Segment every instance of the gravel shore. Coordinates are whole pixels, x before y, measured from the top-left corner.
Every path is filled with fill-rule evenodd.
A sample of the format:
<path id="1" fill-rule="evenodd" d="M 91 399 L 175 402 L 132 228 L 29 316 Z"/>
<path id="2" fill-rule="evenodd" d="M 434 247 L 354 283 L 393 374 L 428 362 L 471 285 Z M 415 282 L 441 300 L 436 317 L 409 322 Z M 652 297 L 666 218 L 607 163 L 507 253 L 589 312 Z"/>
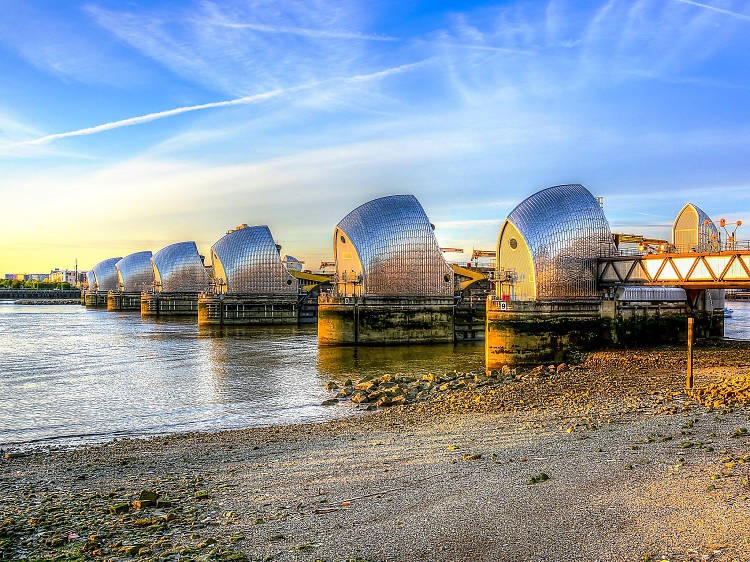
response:
<path id="1" fill-rule="evenodd" d="M 7 457 L 0 461 L 0 559 L 116 560 L 120 559 L 193 560 L 750 560 L 750 437 L 742 429 L 750 425 L 750 408 L 732 402 L 720 403 L 713 393 L 707 408 L 684 394 L 684 349 L 660 349 L 637 352 L 614 351 L 591 354 L 583 365 L 570 369 L 521 371 L 512 379 L 473 389 L 446 390 L 422 402 L 380 410 L 359 417 L 330 423 L 116 441 L 103 445 Z M 696 384 L 705 385 L 750 376 L 750 347 L 743 344 L 723 344 L 697 350 Z"/>

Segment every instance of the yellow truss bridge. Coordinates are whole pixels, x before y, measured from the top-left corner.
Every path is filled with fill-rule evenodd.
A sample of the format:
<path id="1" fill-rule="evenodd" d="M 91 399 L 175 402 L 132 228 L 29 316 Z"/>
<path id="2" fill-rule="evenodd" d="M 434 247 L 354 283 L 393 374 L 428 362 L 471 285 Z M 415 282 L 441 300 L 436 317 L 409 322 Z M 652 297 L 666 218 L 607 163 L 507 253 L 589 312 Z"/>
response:
<path id="1" fill-rule="evenodd" d="M 629 284 L 677 286 L 687 289 L 728 289 L 733 288 L 750 289 L 750 249 L 715 252 L 703 252 L 647 254 L 642 256 L 602 258 L 598 261 L 598 282 L 600 287 Z"/>

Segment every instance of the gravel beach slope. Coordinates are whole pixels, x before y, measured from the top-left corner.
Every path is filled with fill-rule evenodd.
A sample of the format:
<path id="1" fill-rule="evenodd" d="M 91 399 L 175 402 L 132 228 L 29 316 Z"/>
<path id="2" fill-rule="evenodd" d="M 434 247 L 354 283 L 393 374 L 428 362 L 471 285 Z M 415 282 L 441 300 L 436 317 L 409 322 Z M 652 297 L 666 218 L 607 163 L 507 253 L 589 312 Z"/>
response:
<path id="1" fill-rule="evenodd" d="M 546 377 L 525 377 L 496 387 L 446 393 L 427 402 L 383 410 L 358 418 L 323 424 L 120 441 L 101 446 L 12 457 L 0 462 L 0 544 L 4 558 L 125 559 L 341 560 L 750 560 L 750 438 L 740 429 L 748 426 L 748 407 L 705 408 L 680 392 L 682 357 L 676 349 L 639 354 L 593 354 L 582 368 Z M 748 348 L 710 349 L 699 354 L 698 384 L 749 374 Z"/>

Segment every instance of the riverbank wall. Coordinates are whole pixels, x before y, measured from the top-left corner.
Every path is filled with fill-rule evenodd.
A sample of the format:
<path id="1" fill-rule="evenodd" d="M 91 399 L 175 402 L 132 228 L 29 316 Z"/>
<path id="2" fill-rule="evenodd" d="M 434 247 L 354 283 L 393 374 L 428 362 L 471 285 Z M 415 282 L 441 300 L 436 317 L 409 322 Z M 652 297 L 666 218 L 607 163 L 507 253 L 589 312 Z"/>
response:
<path id="1" fill-rule="evenodd" d="M 64 290 L 28 289 L 0 289 L 0 300 L 5 299 L 13 300 L 16 299 L 79 299 L 81 294 L 79 289 Z"/>

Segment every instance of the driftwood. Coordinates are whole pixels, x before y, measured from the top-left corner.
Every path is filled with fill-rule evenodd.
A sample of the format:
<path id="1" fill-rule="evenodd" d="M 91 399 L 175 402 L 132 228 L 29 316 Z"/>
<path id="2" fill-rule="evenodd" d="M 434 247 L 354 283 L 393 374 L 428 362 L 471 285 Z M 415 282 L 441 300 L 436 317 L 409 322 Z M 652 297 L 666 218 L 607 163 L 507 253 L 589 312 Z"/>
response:
<path id="1" fill-rule="evenodd" d="M 384 494 L 398 490 L 400 488 L 393 488 L 374 493 L 356 497 L 351 498 L 342 500 L 342 503 L 346 503 L 351 502 L 357 500 L 364 499 L 376 496 L 384 495 Z"/>

